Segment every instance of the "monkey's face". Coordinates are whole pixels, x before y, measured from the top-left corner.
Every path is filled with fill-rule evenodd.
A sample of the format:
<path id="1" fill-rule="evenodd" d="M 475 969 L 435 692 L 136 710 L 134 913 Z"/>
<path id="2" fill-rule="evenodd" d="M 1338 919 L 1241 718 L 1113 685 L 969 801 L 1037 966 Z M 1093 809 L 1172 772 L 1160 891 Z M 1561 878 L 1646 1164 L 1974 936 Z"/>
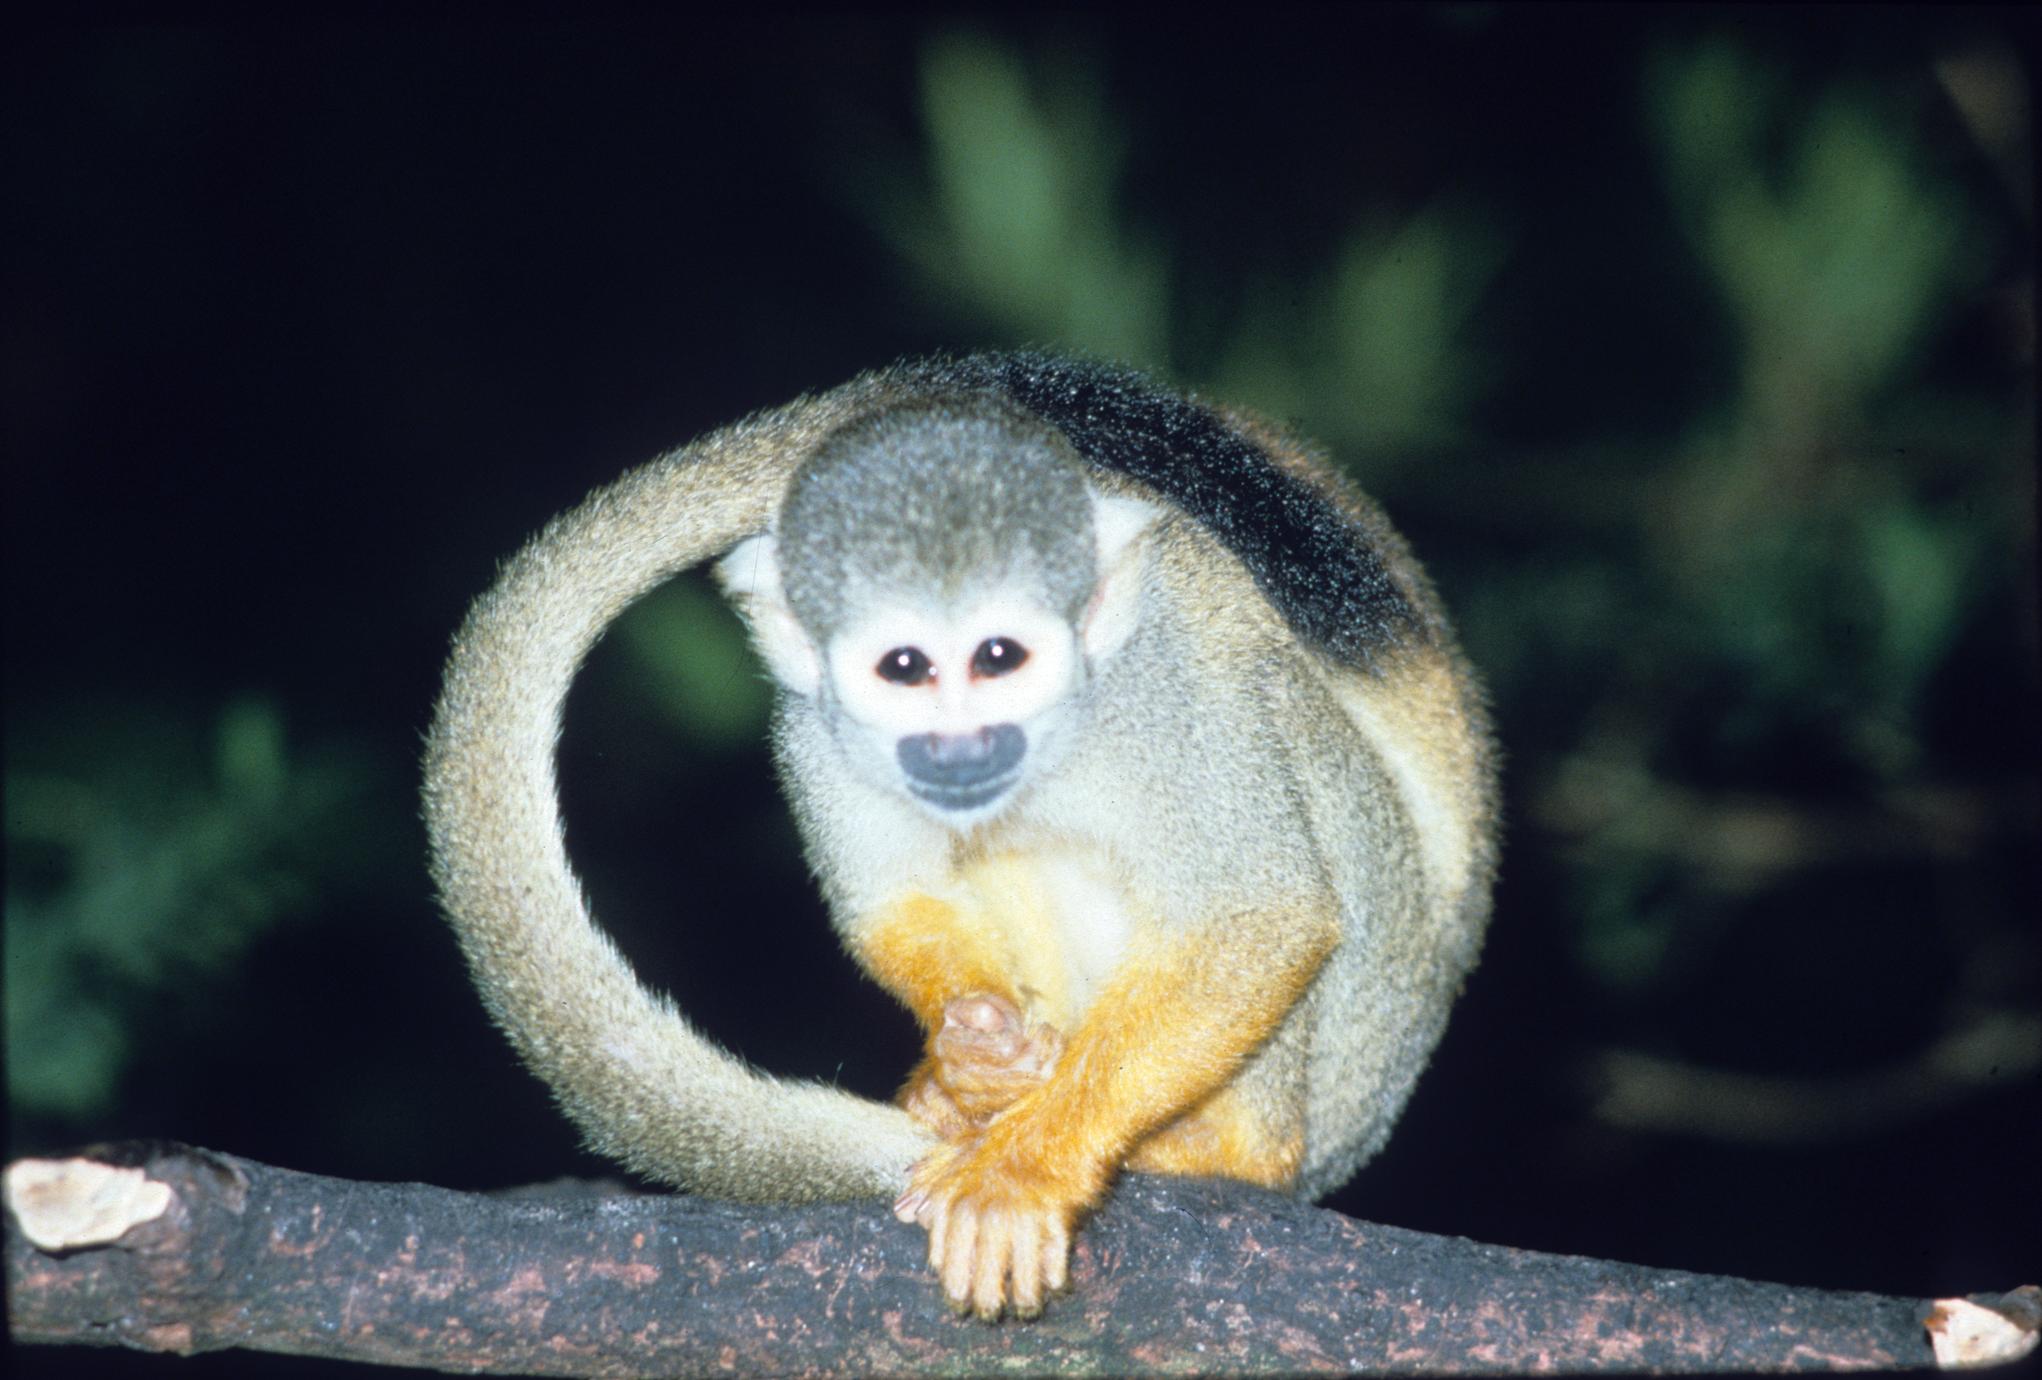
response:
<path id="1" fill-rule="evenodd" d="M 1077 637 L 1065 617 L 1011 593 L 952 608 L 882 607 L 859 619 L 828 642 L 823 661 L 841 714 L 839 738 L 860 770 L 891 789 L 902 789 L 944 823 L 963 828 L 999 812 L 1056 740 L 1082 666 Z"/>

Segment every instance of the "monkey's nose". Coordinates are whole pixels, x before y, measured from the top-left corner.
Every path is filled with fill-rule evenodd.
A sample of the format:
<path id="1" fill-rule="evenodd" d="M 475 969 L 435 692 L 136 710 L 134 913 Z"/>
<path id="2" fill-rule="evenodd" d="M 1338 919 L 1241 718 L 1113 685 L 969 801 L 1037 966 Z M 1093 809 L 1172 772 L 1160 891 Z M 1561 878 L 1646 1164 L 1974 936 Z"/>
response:
<path id="1" fill-rule="evenodd" d="M 929 760 L 938 768 L 968 770 L 991 759 L 994 754 L 994 727 L 988 726 L 969 733 L 953 734 L 934 733 L 922 736 L 927 740 Z"/>

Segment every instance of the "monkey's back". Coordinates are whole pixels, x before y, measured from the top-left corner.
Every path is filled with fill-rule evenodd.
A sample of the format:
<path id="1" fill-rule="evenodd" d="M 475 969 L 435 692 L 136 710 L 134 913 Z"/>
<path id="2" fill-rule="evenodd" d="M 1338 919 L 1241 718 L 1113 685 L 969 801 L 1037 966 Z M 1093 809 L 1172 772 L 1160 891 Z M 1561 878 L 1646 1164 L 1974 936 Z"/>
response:
<path id="1" fill-rule="evenodd" d="M 1018 404 L 1058 430 L 1089 464 L 1147 486 L 1190 515 L 1245 566 L 1260 590 L 1304 644 L 1338 664 L 1368 668 L 1413 640 L 1426 640 L 1445 626 L 1436 600 L 1400 540 L 1380 512 L 1316 455 L 1257 419 L 1216 409 L 1169 390 L 1131 369 L 1032 353 L 974 355 L 963 359 L 906 366 L 899 376 L 913 387 L 993 392 Z"/>

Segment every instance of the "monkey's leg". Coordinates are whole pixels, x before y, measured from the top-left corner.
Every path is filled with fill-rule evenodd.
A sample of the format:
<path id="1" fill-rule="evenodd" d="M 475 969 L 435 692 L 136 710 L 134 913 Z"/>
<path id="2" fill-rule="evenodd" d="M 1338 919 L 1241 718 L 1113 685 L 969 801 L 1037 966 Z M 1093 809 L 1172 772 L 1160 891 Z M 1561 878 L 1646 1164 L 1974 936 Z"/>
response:
<path id="1" fill-rule="evenodd" d="M 942 1145 L 911 1170 L 909 1191 L 896 1203 L 896 1216 L 921 1223 L 930 1233 L 930 1259 L 952 1304 L 994 1318 L 1008 1301 L 1024 1317 L 1040 1310 L 1045 1292 L 1065 1283 L 1071 1230 L 1138 1143 L 1229 1083 L 1303 995 L 1338 939 L 1334 905 L 1330 896 L 1303 914 L 1266 912 L 1236 918 L 1134 952 L 1083 1018 L 1051 1076 L 967 1142 Z"/>
<path id="2" fill-rule="evenodd" d="M 1123 1167 L 1139 1172 L 1186 1176 L 1212 1176 L 1238 1179 L 1286 1192 L 1294 1185 L 1304 1157 L 1304 1093 L 1301 1085 L 1294 1095 L 1272 1101 L 1251 1096 L 1239 1085 L 1228 1085 L 1139 1143 L 1126 1158 Z"/>

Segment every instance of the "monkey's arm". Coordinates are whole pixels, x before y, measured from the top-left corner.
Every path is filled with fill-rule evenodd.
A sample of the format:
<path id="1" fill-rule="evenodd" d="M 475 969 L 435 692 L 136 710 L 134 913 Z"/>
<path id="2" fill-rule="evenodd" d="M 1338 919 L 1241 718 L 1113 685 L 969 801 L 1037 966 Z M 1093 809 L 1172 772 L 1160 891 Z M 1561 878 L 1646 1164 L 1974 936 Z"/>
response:
<path id="1" fill-rule="evenodd" d="M 1306 991 L 1339 937 L 1333 901 L 1329 896 L 1304 908 L 1231 917 L 1193 933 L 1146 941 L 1104 988 L 1077 1028 L 1049 1078 L 968 1140 L 938 1148 L 917 1166 L 895 1212 L 930 1231 L 930 1260 L 953 1304 L 992 1318 L 1007 1300 L 1023 1316 L 1040 1310 L 1045 1292 L 1064 1283 L 1070 1233 L 1080 1213 L 1098 1200 L 1116 1170 L 1140 1142 L 1228 1084 Z M 1244 1108 L 1225 1107 L 1221 1115 L 1240 1115 L 1243 1124 L 1208 1140 L 1215 1161 L 1197 1168 L 1265 1183 L 1284 1183 L 1295 1173 L 1301 1146 L 1291 1142 L 1291 1129 L 1260 1126 Z"/>
<path id="2" fill-rule="evenodd" d="M 969 923 L 955 903 L 917 892 L 883 908 L 851 935 L 849 945 L 858 961 L 910 1011 L 932 1037 L 943 1027 L 945 1007 L 954 999 L 973 993 L 992 993 L 1020 1006 L 1024 999 L 1009 948 L 997 926 Z"/>

